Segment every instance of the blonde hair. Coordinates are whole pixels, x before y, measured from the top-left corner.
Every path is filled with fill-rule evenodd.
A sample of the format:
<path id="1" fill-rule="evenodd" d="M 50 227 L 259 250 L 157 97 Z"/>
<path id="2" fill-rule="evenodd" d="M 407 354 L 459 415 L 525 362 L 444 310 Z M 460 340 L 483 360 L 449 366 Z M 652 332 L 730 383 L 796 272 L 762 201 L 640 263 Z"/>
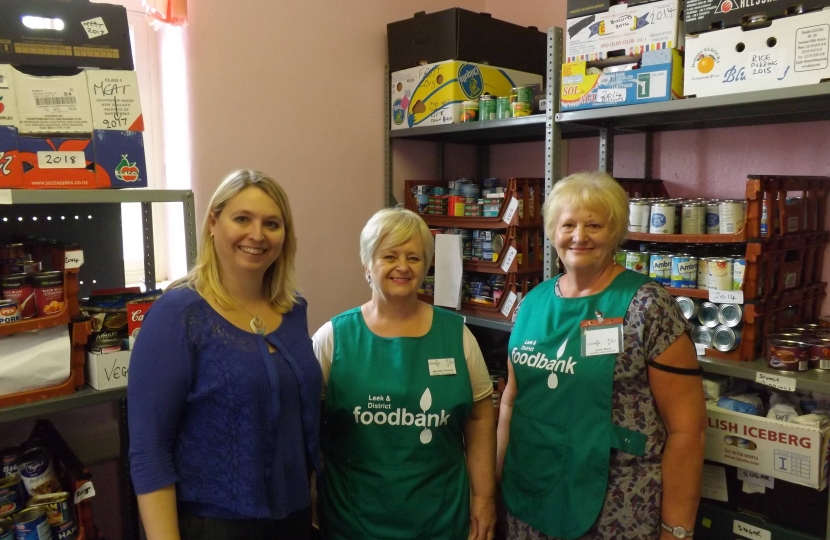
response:
<path id="1" fill-rule="evenodd" d="M 400 245 L 418 236 L 423 244 L 425 268 L 429 268 L 434 252 L 434 239 L 427 225 L 419 215 L 409 210 L 398 208 L 388 208 L 379 211 L 372 216 L 362 230 L 360 237 L 360 256 L 362 264 L 366 269 L 370 266 L 374 255 L 381 241 L 388 239 L 394 247 Z"/>
<path id="2" fill-rule="evenodd" d="M 294 267 L 297 245 L 293 219 L 287 196 L 277 181 L 261 172 L 253 170 L 237 170 L 225 177 L 211 198 L 201 229 L 199 250 L 195 266 L 188 273 L 185 277 L 171 284 L 169 288 L 189 287 L 204 295 L 210 293 L 224 309 L 230 309 L 235 303 L 221 283 L 219 263 L 210 229 L 210 217 L 218 218 L 228 202 L 245 189 L 252 187 L 258 188 L 268 195 L 278 206 L 282 214 L 285 233 L 282 249 L 278 258 L 266 271 L 263 277 L 263 292 L 271 307 L 282 313 L 289 312 L 297 302 L 299 295 L 295 277 Z"/>
<path id="3" fill-rule="evenodd" d="M 542 208 L 545 230 L 549 238 L 554 239 L 556 226 L 562 211 L 566 208 L 588 209 L 607 216 L 610 233 L 610 240 L 614 246 L 619 246 L 625 239 L 627 233 L 629 217 L 628 196 L 620 184 L 607 173 L 600 171 L 575 173 L 555 183 Z"/>

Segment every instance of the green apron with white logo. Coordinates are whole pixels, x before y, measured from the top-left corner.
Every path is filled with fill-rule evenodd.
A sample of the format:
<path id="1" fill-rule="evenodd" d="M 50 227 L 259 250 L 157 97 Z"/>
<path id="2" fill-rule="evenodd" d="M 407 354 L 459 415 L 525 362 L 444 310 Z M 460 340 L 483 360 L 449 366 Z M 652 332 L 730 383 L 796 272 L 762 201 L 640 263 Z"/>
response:
<path id="1" fill-rule="evenodd" d="M 612 399 L 616 354 L 582 357 L 580 322 L 597 319 L 596 312 L 601 312 L 604 319 L 624 318 L 630 303 L 639 288 L 650 280 L 646 276 L 627 270 L 617 276 L 604 291 L 588 297 L 562 298 L 555 294 L 556 278 L 546 281 L 531 291 L 522 303 L 509 341 L 508 356 L 513 368 L 518 391 L 512 412 L 509 441 L 505 456 L 502 487 L 505 504 L 514 516 L 547 535 L 569 540 L 584 534 L 599 516 L 606 495 L 611 448 L 615 448 L 637 455 L 644 454 L 646 435 L 612 425 Z"/>
<path id="2" fill-rule="evenodd" d="M 463 430 L 472 407 L 472 390 L 463 347 L 463 318 L 444 310 L 434 308 L 431 328 L 424 337 L 383 338 L 373 334 L 366 325 L 359 307 L 332 318 L 334 333 L 334 350 L 324 409 L 323 445 L 324 461 L 321 508 L 323 537 L 328 540 L 466 540 L 469 530 L 470 495 L 463 440 Z M 454 363 L 455 374 L 431 375 L 430 360 L 440 360 L 438 369 Z"/>

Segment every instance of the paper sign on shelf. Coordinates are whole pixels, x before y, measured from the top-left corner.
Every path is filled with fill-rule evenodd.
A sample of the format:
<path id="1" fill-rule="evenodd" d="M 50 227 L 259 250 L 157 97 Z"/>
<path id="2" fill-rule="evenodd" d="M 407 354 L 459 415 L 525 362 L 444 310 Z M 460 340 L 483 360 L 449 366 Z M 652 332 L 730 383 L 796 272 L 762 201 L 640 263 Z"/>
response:
<path id="1" fill-rule="evenodd" d="M 725 467 L 713 465 L 704 464 L 703 468 L 702 489 L 701 496 L 711 499 L 723 502 L 728 502 L 728 497 L 726 473 Z"/>
<path id="2" fill-rule="evenodd" d="M 741 468 L 737 468 L 737 473 L 738 479 L 746 482 L 772 489 L 774 488 L 774 478 L 767 475 L 751 471 Z"/>
<path id="3" fill-rule="evenodd" d="M 709 301 L 713 303 L 719 303 L 742 304 L 744 303 L 744 295 L 743 291 L 731 291 L 717 290 L 709 289 Z"/>
<path id="4" fill-rule="evenodd" d="M 518 207 L 518 201 L 515 197 L 511 197 L 510 201 L 503 217 L 503 221 L 508 224 L 510 223 Z"/>
<path id="5" fill-rule="evenodd" d="M 749 538 L 759 540 L 771 540 L 771 535 L 770 531 L 737 520 L 733 520 L 733 533 L 745 538 Z"/>
<path id="6" fill-rule="evenodd" d="M 510 246 L 500 267 L 504 272 L 508 271 L 517 253 L 516 247 Z"/>
<path id="7" fill-rule="evenodd" d="M 509 315 L 512 308 L 515 303 L 517 296 L 514 292 L 510 291 L 508 295 L 500 312 L 506 317 Z"/>
<path id="8" fill-rule="evenodd" d="M 102 17 L 97 17 L 97 18 L 81 21 L 81 24 L 87 34 L 89 39 L 91 39 L 108 34 L 108 30 Z"/>
<path id="9" fill-rule="evenodd" d="M 742 492 L 749 494 L 765 494 L 766 490 L 765 486 L 752 483 L 753 482 L 743 481 L 742 484 Z"/>
<path id="10" fill-rule="evenodd" d="M 66 169 L 71 168 L 82 169 L 87 168 L 84 151 L 37 151 L 37 157 L 38 167 L 41 169 Z"/>
<path id="11" fill-rule="evenodd" d="M 79 268 L 83 265 L 84 261 L 83 250 L 74 250 L 72 251 L 65 251 L 65 260 L 64 269 L 70 269 Z"/>
<path id="12" fill-rule="evenodd" d="M 462 274 L 463 270 L 463 252 L 461 236 L 456 235 L 436 234 L 434 304 L 460 310 L 461 302 Z"/>
<path id="13" fill-rule="evenodd" d="M 87 481 L 79 487 L 76 491 L 74 495 L 74 503 L 77 504 L 82 501 L 89 498 L 95 496 L 95 490 L 93 485 L 91 481 Z"/>
<path id="14" fill-rule="evenodd" d="M 778 376 L 780 375 L 774 375 L 761 372 L 757 372 L 756 375 L 755 382 L 761 384 L 783 391 L 796 391 L 796 378 Z"/>

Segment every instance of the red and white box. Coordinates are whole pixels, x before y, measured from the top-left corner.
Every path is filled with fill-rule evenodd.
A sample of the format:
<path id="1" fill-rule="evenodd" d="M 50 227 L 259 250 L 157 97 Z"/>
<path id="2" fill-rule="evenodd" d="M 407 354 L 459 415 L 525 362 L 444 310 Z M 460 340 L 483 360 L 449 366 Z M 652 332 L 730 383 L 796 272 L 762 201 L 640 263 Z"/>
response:
<path id="1" fill-rule="evenodd" d="M 127 312 L 127 318 L 129 349 L 132 350 L 144 318 L 154 302 L 139 301 L 137 302 L 129 302 L 126 304 Z"/>

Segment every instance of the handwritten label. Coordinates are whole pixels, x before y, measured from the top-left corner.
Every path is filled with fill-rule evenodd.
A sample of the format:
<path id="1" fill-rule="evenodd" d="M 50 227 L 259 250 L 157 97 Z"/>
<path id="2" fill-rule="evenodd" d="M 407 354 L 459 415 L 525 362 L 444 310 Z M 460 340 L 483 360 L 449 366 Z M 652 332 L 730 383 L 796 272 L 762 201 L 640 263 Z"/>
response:
<path id="1" fill-rule="evenodd" d="M 88 70 L 87 75 L 87 82 L 91 105 L 94 129 L 127 130 L 131 129 L 140 130 L 143 125 L 138 88 L 138 84 L 135 72 L 125 71 L 99 70 Z"/>
<path id="2" fill-rule="evenodd" d="M 757 372 L 756 375 L 755 382 L 761 384 L 780 390 L 787 391 L 795 391 L 796 387 L 796 379 L 782 376 L 769 374 L 761 372 Z"/>
<path id="3" fill-rule="evenodd" d="M 744 304 L 744 296 L 743 291 L 733 291 L 717 290 L 709 289 L 709 301 L 713 303 L 719 303 Z"/>
<path id="4" fill-rule="evenodd" d="M 89 39 L 91 39 L 108 34 L 108 30 L 102 16 L 81 22 L 81 24 L 87 34 Z"/>
<path id="5" fill-rule="evenodd" d="M 508 295 L 501 310 L 502 315 L 506 317 L 509 315 L 514 305 L 518 295 L 511 291 Z"/>
<path id="6" fill-rule="evenodd" d="M 71 251 L 65 251 L 65 269 L 70 269 L 79 268 L 83 265 L 84 261 L 83 251 L 79 250 L 75 250 Z"/>
<path id="7" fill-rule="evenodd" d="M 12 190 L 8 189 L 0 189 L 0 204 L 7 205 L 13 204 L 12 195 Z"/>
<path id="8" fill-rule="evenodd" d="M 95 496 L 95 490 L 93 485 L 91 481 L 87 481 L 79 487 L 76 491 L 74 495 L 74 503 L 77 504 L 82 501 L 89 498 Z"/>
<path id="9" fill-rule="evenodd" d="M 516 247 L 510 246 L 500 267 L 504 272 L 508 271 L 517 253 Z"/>
<path id="10" fill-rule="evenodd" d="M 617 88 L 613 88 L 611 89 L 598 89 L 596 93 L 596 101 L 600 103 L 617 103 L 624 102 L 626 98 L 626 93 L 625 89 Z"/>
<path id="11" fill-rule="evenodd" d="M 768 49 L 763 51 L 751 52 L 748 54 L 745 74 L 747 80 L 771 79 L 780 77 L 782 70 L 787 66 L 785 50 L 775 50 Z"/>
<path id="12" fill-rule="evenodd" d="M 38 167 L 41 169 L 81 169 L 86 168 L 86 161 L 83 151 L 37 151 Z"/>
<path id="13" fill-rule="evenodd" d="M 696 343 L 695 344 L 696 354 L 699 356 L 705 355 L 705 351 L 706 347 L 704 344 Z"/>
<path id="14" fill-rule="evenodd" d="M 738 479 L 747 482 L 769 488 L 774 488 L 774 478 L 767 475 L 740 468 L 738 468 L 737 473 Z"/>
<path id="15" fill-rule="evenodd" d="M 724 502 L 728 502 L 728 494 L 726 472 L 724 467 L 714 465 L 704 464 L 702 479 L 702 489 L 701 496 L 711 499 Z"/>
<path id="16" fill-rule="evenodd" d="M 513 196 L 510 201 L 503 217 L 503 221 L 508 224 L 510 223 L 518 207 L 518 200 Z"/>
<path id="17" fill-rule="evenodd" d="M 771 535 L 770 531 L 745 523 L 738 520 L 733 520 L 733 533 L 746 538 L 761 540 L 771 540 Z"/>

